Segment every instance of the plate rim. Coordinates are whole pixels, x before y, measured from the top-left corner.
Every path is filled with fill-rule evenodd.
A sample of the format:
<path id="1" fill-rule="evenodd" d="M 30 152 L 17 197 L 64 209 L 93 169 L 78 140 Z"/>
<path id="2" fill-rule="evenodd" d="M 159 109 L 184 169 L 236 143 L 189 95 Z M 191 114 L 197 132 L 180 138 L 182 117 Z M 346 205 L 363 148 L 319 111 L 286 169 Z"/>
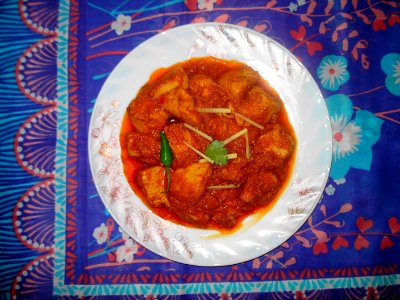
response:
<path id="1" fill-rule="evenodd" d="M 159 33 L 147 39 L 132 49 L 116 64 L 107 78 L 102 85 L 99 91 L 94 104 L 92 113 L 90 119 L 88 130 L 88 155 L 92 146 L 90 130 L 93 128 L 95 107 L 104 92 L 105 87 L 108 85 L 110 80 L 117 71 L 119 66 L 125 63 L 133 52 L 150 45 L 162 35 L 173 35 L 175 31 L 190 29 L 198 27 L 221 27 L 232 28 L 239 31 L 246 31 L 268 41 L 273 42 L 282 51 L 299 65 L 302 70 L 315 85 L 320 97 L 325 100 L 315 79 L 301 61 L 289 50 L 280 43 L 268 36 L 248 28 L 232 24 L 211 22 L 187 24 L 172 28 L 164 32 Z M 193 261 L 168 257 L 163 249 L 152 247 L 144 244 L 128 232 L 129 236 L 135 241 L 151 251 L 170 260 L 185 264 L 197 266 L 224 266 L 247 262 L 260 256 L 264 255 L 278 247 L 288 239 L 293 236 L 312 214 L 322 197 L 324 188 L 328 182 L 333 157 L 332 140 L 332 135 L 328 137 L 329 141 L 326 145 L 328 146 L 328 161 L 326 166 L 324 166 L 326 174 L 321 185 L 322 189 L 318 197 L 313 202 L 312 207 L 308 209 L 309 213 L 302 222 L 298 222 L 298 226 L 288 234 L 285 239 L 267 251 L 261 254 L 235 262 L 206 264 L 198 263 L 194 263 Z M 102 197 L 95 179 L 94 172 L 94 163 L 92 159 L 89 159 L 90 170 L 95 186 L 100 198 L 108 212 L 120 227 L 126 231 L 125 226 L 107 203 Z M 332 133 L 330 119 L 327 107 L 324 101 L 322 106 L 326 113 L 324 118 L 328 117 L 324 124 L 328 126 L 328 131 Z M 153 215 L 161 219 L 148 208 Z M 294 163 L 296 165 L 297 156 L 297 152 Z M 292 170 L 291 177 L 294 176 L 294 170 Z M 289 184 L 284 189 L 289 189 Z M 145 82 L 149 79 L 146 77 Z"/>

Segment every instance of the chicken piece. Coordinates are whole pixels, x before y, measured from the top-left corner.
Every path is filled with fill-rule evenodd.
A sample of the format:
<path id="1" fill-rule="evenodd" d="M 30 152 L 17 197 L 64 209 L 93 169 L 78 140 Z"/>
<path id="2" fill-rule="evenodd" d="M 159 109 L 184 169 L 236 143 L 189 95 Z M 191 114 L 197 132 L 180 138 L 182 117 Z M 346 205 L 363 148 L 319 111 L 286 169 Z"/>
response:
<path id="1" fill-rule="evenodd" d="M 253 163 L 248 171 L 254 172 L 258 172 L 261 170 L 270 170 L 279 175 L 280 176 L 287 171 L 287 166 L 285 166 L 285 162 L 290 156 L 293 153 L 295 145 L 295 140 L 284 128 L 278 125 L 273 125 L 271 130 L 260 136 L 256 142 L 252 152 L 252 159 Z"/>
<path id="2" fill-rule="evenodd" d="M 150 135 L 138 132 L 128 132 L 126 136 L 126 140 L 128 153 L 130 157 L 138 158 L 150 164 L 155 164 L 159 162 L 160 142 L 154 137 Z"/>
<path id="3" fill-rule="evenodd" d="M 250 209 L 255 205 L 265 203 L 272 198 L 276 191 L 277 191 L 279 182 L 277 178 L 273 173 L 264 171 L 257 174 L 251 175 L 248 177 L 242 192 L 239 197 L 244 202 L 243 204 L 245 208 Z"/>
<path id="4" fill-rule="evenodd" d="M 167 93 L 178 87 L 185 89 L 189 88 L 188 87 L 188 76 L 182 67 L 178 67 L 172 69 L 151 84 L 151 88 L 149 92 L 150 96 L 156 99 L 162 95 Z"/>
<path id="5" fill-rule="evenodd" d="M 203 131 L 205 132 L 217 140 L 222 141 L 232 136 L 242 130 L 244 128 L 238 125 L 234 118 L 230 118 L 223 116 L 213 116 L 208 123 L 203 125 Z M 238 138 L 231 142 L 226 145 L 226 149 L 228 150 L 228 153 L 237 153 L 238 156 L 245 156 L 246 146 L 245 139 L 244 135 Z"/>
<path id="6" fill-rule="evenodd" d="M 171 182 L 170 193 L 173 197 L 179 199 L 177 200 L 193 203 L 201 197 L 207 187 L 207 183 L 212 174 L 212 166 L 207 163 L 195 163 L 185 168 L 177 169 L 173 172 Z"/>
<path id="7" fill-rule="evenodd" d="M 210 214 L 199 206 L 199 202 L 206 189 L 207 183 L 212 174 L 212 168 L 210 164 L 202 163 L 196 163 L 184 168 L 176 169 L 172 175 L 171 185 L 169 195 L 170 193 L 171 210 L 177 214 L 182 219 L 199 227 L 205 227 L 210 219 Z"/>
<path id="8" fill-rule="evenodd" d="M 242 183 L 241 182 L 242 178 L 245 174 L 244 170 L 249 161 L 245 158 L 243 157 L 239 157 L 237 158 L 229 161 L 227 165 L 222 167 L 220 167 L 216 166 L 214 170 L 213 177 L 226 181 L 230 181 L 236 184 Z"/>
<path id="9" fill-rule="evenodd" d="M 203 124 L 202 128 L 204 131 L 215 139 L 222 141 L 228 138 L 243 129 L 243 128 L 238 125 L 234 118 L 229 118 L 225 116 L 212 115 L 207 124 Z"/>
<path id="10" fill-rule="evenodd" d="M 132 124 L 137 131 L 143 133 L 159 132 L 167 123 L 169 117 L 168 113 L 163 110 L 159 102 L 151 98 L 148 94 L 148 87 L 144 87 L 139 93 L 137 97 L 130 103 L 127 109 L 128 114 Z"/>
<path id="11" fill-rule="evenodd" d="M 167 123 L 169 115 L 161 106 L 161 102 L 158 98 L 163 95 L 178 87 L 181 87 L 185 89 L 188 87 L 188 76 L 181 66 L 169 71 L 160 78 L 153 82 L 144 86 L 139 92 L 135 99 L 128 105 L 128 114 L 133 125 L 137 131 L 145 133 L 158 132 L 163 129 Z"/>
<path id="12" fill-rule="evenodd" d="M 256 143 L 255 148 L 255 152 L 261 153 L 272 156 L 274 158 L 282 161 L 288 158 L 294 150 L 295 142 L 294 140 L 285 129 L 279 126 L 275 126 L 272 130 L 260 136 Z"/>
<path id="13" fill-rule="evenodd" d="M 260 124 L 264 125 L 268 123 L 273 115 L 277 113 L 280 109 L 280 103 L 279 99 L 272 95 L 265 92 L 260 86 L 256 85 L 250 90 L 244 100 L 240 102 L 238 106 L 237 111 L 250 119 Z M 237 118 L 238 123 L 245 122 L 241 119 Z"/>
<path id="14" fill-rule="evenodd" d="M 245 66 L 240 68 L 228 71 L 223 74 L 218 78 L 217 83 L 223 87 L 230 94 L 234 100 L 238 101 L 245 98 L 248 91 L 256 84 L 259 79 L 259 74 L 255 71 L 249 67 Z"/>
<path id="15" fill-rule="evenodd" d="M 169 142 L 174 158 L 172 163 L 172 167 L 175 168 L 185 167 L 198 161 L 200 157 L 183 142 L 185 142 L 200 150 L 206 146 L 207 140 L 203 139 L 204 141 L 199 140 L 195 137 L 195 133 L 188 129 L 181 123 L 173 123 L 165 127 L 164 131 Z"/>
<path id="16" fill-rule="evenodd" d="M 170 196 L 170 201 L 171 205 L 170 210 L 177 214 L 181 219 L 191 224 L 201 228 L 206 227 L 210 219 L 210 214 L 207 212 L 200 209 L 195 205 L 191 203 L 185 202 L 185 200 L 179 199 Z"/>
<path id="17" fill-rule="evenodd" d="M 199 114 L 194 106 L 194 101 L 190 94 L 184 89 L 180 88 L 176 88 L 164 96 L 162 108 L 174 116 L 194 126 L 196 126 L 201 123 L 201 119 Z"/>
<path id="18" fill-rule="evenodd" d="M 235 226 L 238 221 L 238 217 L 242 214 L 238 209 L 238 203 L 239 189 L 233 189 L 212 189 L 207 191 L 201 198 L 198 205 L 200 209 L 207 212 L 211 215 L 211 219 L 221 228 L 231 228 Z M 220 184 L 224 184 L 222 181 Z M 220 183 L 214 183 L 217 185 Z"/>
<path id="19" fill-rule="evenodd" d="M 137 176 L 137 182 L 140 187 L 144 193 L 145 198 L 151 206 L 158 207 L 165 206 L 170 207 L 170 204 L 168 200 L 167 195 L 165 192 L 164 180 L 165 176 L 165 169 L 160 166 L 155 166 L 140 171 Z"/>
<path id="20" fill-rule="evenodd" d="M 229 96 L 227 92 L 219 85 L 213 80 L 209 77 L 205 75 L 196 75 L 189 79 L 189 87 L 192 92 L 192 95 L 195 95 L 196 103 L 198 107 L 227 107 L 228 99 L 229 101 Z"/>
<path id="21" fill-rule="evenodd" d="M 241 213 L 237 208 L 237 198 L 232 198 L 228 200 L 227 200 L 222 203 L 220 208 L 214 211 L 211 217 L 220 227 L 225 228 L 232 228 L 237 225 L 238 221 L 239 216 L 240 217 Z"/>

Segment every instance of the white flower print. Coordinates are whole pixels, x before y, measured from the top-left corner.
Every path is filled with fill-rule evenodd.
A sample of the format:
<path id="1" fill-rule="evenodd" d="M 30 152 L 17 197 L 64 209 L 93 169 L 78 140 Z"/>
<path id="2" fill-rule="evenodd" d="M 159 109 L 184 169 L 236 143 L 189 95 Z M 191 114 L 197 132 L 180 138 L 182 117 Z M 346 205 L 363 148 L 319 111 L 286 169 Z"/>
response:
<path id="1" fill-rule="evenodd" d="M 394 84 L 399 84 L 400 82 L 400 59 L 398 60 L 397 60 L 393 66 L 393 75 L 392 75 L 395 79 Z"/>
<path id="2" fill-rule="evenodd" d="M 326 187 L 325 191 L 329 196 L 333 195 L 335 192 L 335 187 L 331 184 L 330 184 Z"/>
<path id="3" fill-rule="evenodd" d="M 335 115 L 331 120 L 333 135 L 333 149 L 334 159 L 336 160 L 344 157 L 348 154 L 353 153 L 358 150 L 358 146 L 361 142 L 361 128 L 353 123 L 355 122 L 349 122 L 343 115 L 339 116 Z"/>
<path id="4" fill-rule="evenodd" d="M 381 63 L 381 67 L 385 74 L 387 75 L 385 79 L 385 84 L 390 93 L 391 93 L 397 96 L 400 96 L 400 54 L 398 53 L 388 53 L 382 58 Z"/>
<path id="5" fill-rule="evenodd" d="M 342 178 L 335 180 L 333 181 L 338 185 L 344 184 L 346 181 L 346 180 L 343 176 Z"/>
<path id="6" fill-rule="evenodd" d="M 117 17 L 116 21 L 112 22 L 111 27 L 115 31 L 117 35 L 122 35 L 124 31 L 128 31 L 131 27 L 131 18 L 130 16 L 126 16 L 122 14 L 119 14 Z"/>
<path id="7" fill-rule="evenodd" d="M 328 55 L 323 58 L 320 65 L 317 69 L 317 73 L 318 77 L 321 81 L 321 85 L 326 89 L 332 91 L 337 91 L 342 84 L 346 83 L 349 79 L 350 75 L 347 69 L 347 60 L 344 56 Z"/>
<path id="8" fill-rule="evenodd" d="M 121 262 L 125 261 L 128 262 L 132 262 L 134 258 L 134 254 L 138 251 L 138 245 L 133 240 L 128 238 L 128 239 L 125 240 L 125 244 L 117 248 L 117 262 Z"/>
<path id="9" fill-rule="evenodd" d="M 99 245 L 104 243 L 107 241 L 108 237 L 108 229 L 103 222 L 99 227 L 95 228 L 95 229 L 93 232 L 93 236 L 96 240 Z"/>
<path id="10" fill-rule="evenodd" d="M 217 0 L 198 0 L 198 6 L 199 10 L 202 10 L 207 9 L 205 10 L 211 11 L 213 8 L 215 2 L 216 4 Z"/>
<path id="11" fill-rule="evenodd" d="M 295 3 L 291 2 L 289 6 L 290 13 L 291 12 L 297 11 L 298 5 Z"/>
<path id="12" fill-rule="evenodd" d="M 354 107 L 352 102 L 345 94 L 335 94 L 325 99 L 331 121 L 332 135 L 333 160 L 330 172 L 330 176 L 334 181 L 345 177 L 351 168 L 360 169 L 370 171 L 373 155 L 371 146 L 375 144 L 380 138 L 380 132 L 383 121 L 372 113 L 361 109 L 354 111 Z"/>

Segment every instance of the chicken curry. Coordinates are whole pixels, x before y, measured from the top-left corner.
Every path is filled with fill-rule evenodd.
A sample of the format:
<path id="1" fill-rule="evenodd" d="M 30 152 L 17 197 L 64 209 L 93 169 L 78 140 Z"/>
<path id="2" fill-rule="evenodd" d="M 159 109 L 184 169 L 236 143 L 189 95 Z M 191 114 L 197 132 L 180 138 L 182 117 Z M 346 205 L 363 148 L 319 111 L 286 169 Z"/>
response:
<path id="1" fill-rule="evenodd" d="M 276 201 L 289 177 L 294 158 L 296 139 L 279 94 L 254 70 L 241 62 L 205 57 L 192 59 L 155 72 L 128 106 L 120 136 L 124 172 L 135 193 L 145 202 L 148 207 L 163 218 L 188 226 L 224 230 L 235 228 L 243 218 Z"/>

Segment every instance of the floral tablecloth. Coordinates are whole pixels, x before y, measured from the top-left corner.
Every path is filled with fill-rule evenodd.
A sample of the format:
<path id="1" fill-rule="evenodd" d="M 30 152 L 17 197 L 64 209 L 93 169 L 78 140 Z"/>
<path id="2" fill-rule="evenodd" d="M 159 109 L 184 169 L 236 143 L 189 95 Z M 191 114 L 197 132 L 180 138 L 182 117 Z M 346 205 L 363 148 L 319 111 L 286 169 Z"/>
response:
<path id="1" fill-rule="evenodd" d="M 201 299 L 261 298 L 267 299 L 400 299 L 400 181 L 398 176 L 400 144 L 400 3 L 394 0 L 333 0 L 325 1 L 303 0 L 280 1 L 254 0 L 183 0 L 149 1 L 5 0 L 0 3 L 1 70 L 0 75 L 1 152 L 0 243 L 0 299 L 82 299 L 107 296 L 143 299 L 169 299 L 184 295 Z M 251 261 L 224 267 L 196 267 L 170 261 L 153 253 L 137 243 L 123 232 L 104 208 L 93 183 L 87 156 L 88 127 L 93 107 L 101 87 L 112 70 L 125 55 L 141 43 L 156 34 L 181 25 L 201 22 L 214 22 L 235 24 L 255 30 L 279 42 L 297 56 L 317 82 L 325 98 L 333 130 L 333 159 L 331 173 L 322 198 L 311 217 L 291 238 L 273 251 Z"/>

